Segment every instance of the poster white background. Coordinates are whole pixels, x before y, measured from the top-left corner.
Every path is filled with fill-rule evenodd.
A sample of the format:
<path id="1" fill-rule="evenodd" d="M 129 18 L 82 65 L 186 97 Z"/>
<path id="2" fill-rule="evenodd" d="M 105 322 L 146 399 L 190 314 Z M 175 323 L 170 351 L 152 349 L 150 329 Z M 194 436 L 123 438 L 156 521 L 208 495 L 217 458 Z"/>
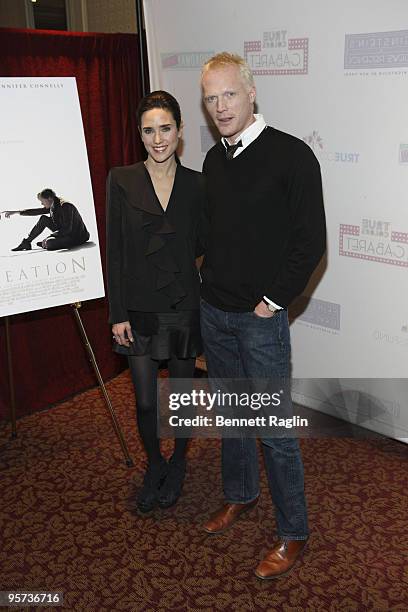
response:
<path id="1" fill-rule="evenodd" d="M 90 234 L 89 243 L 67 250 L 47 251 L 36 246 L 36 242 L 46 238 L 52 231 L 47 229 L 32 243 L 33 251 L 11 252 L 12 248 L 18 245 L 40 217 L 14 215 L 9 218 L 2 214 L 0 221 L 0 316 L 35 310 L 104 296 L 104 289 L 91 181 L 79 102 L 75 78 L 44 77 L 40 78 L 6 78 L 0 77 L 0 139 L 1 195 L 0 211 L 42 208 L 36 194 L 46 188 L 51 188 L 60 197 L 76 206 Z"/>
<path id="2" fill-rule="evenodd" d="M 306 302 L 291 327 L 293 351 L 293 375 L 298 379 L 295 398 L 304 404 L 358 421 L 364 411 L 364 425 L 398 438 L 407 438 L 408 418 L 406 406 L 408 361 L 408 220 L 406 201 L 408 190 L 408 124 L 405 119 L 408 94 L 408 31 L 408 3 L 404 0 L 347 0 L 328 2 L 324 0 L 255 0 L 249 4 L 246 0 L 171 0 L 145 0 L 145 8 L 151 89 L 166 89 L 176 96 L 181 106 L 185 125 L 182 161 L 186 165 L 200 170 L 206 152 L 213 141 L 201 103 L 199 84 L 201 65 L 211 54 L 225 50 L 244 55 L 247 47 L 249 63 L 255 71 L 258 108 L 269 124 L 307 141 L 321 163 L 328 228 L 328 256 L 305 292 Z"/>

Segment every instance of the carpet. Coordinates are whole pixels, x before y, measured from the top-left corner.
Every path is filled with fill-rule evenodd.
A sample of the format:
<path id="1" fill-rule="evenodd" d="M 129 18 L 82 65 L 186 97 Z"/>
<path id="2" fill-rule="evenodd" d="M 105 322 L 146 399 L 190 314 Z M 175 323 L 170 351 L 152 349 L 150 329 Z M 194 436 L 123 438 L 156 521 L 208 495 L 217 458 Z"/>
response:
<path id="1" fill-rule="evenodd" d="M 106 611 L 254 611 L 263 610 L 285 612 L 408 612 L 408 525 L 406 492 L 408 488 L 408 446 L 387 438 L 357 439 L 344 438 L 302 439 L 311 537 L 302 559 L 288 576 L 277 580 L 261 582 L 252 573 L 258 561 L 274 542 L 275 522 L 263 466 L 260 504 L 221 536 L 208 536 L 201 529 L 203 521 L 222 503 L 219 442 L 215 440 L 192 440 L 188 453 L 188 470 L 182 497 L 175 507 L 142 516 L 131 512 L 127 501 L 132 481 L 136 487 L 142 482 L 145 460 L 135 423 L 135 403 L 128 371 L 109 382 L 107 388 L 123 428 L 136 467 L 127 469 L 99 389 L 92 389 L 50 409 L 19 420 L 17 440 L 11 440 L 5 423 L 0 430 L 0 534 L 0 590 L 27 589 L 64 591 L 64 606 L 50 610 Z M 171 455 L 172 441 L 164 441 L 164 454 Z"/>

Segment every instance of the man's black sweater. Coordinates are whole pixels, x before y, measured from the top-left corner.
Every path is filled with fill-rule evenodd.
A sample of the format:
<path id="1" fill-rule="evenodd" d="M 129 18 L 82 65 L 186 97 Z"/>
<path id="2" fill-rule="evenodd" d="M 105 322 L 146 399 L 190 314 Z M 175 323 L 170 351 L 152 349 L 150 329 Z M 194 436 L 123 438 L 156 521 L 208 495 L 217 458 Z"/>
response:
<path id="1" fill-rule="evenodd" d="M 284 308 L 302 292 L 325 250 L 325 220 L 319 163 L 309 146 L 296 138 L 268 126 L 244 151 L 230 161 L 226 159 L 224 146 L 220 141 L 207 154 L 203 167 L 208 189 L 207 215 L 209 226 L 206 255 L 201 269 L 203 298 L 214 306 L 224 311 L 239 312 L 251 311 L 265 296 Z"/>

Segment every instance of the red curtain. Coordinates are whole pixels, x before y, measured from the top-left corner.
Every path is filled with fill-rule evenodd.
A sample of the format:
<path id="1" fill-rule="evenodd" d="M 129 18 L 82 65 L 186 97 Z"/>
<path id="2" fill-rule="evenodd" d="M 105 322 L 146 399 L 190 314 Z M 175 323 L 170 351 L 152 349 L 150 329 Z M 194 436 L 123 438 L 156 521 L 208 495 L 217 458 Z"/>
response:
<path id="1" fill-rule="evenodd" d="M 105 270 L 105 181 L 109 167 L 132 163 L 142 158 L 141 145 L 137 135 L 135 111 L 141 95 L 140 76 L 141 70 L 137 35 L 72 33 L 0 28 L 0 76 L 76 76 L 90 166 L 103 266 Z M 96 380 L 88 360 L 84 346 L 78 332 L 71 306 L 65 306 L 13 316 L 10 320 L 17 412 L 19 416 L 41 409 L 95 384 Z M 105 298 L 84 303 L 80 312 L 104 380 L 122 370 L 126 363 L 111 351 L 111 335 L 107 320 L 107 307 Z M 7 417 L 9 406 L 9 392 L 7 375 L 4 320 L 0 326 L 0 420 Z"/>

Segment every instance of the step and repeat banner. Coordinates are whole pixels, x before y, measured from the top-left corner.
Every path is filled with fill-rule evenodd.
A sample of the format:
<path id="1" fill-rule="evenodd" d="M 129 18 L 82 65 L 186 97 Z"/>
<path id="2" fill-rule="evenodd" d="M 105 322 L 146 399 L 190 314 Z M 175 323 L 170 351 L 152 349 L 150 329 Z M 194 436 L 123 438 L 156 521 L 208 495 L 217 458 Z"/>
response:
<path id="1" fill-rule="evenodd" d="M 0 77 L 0 156 L 1 182 L 0 223 L 0 316 L 9 315 L 92 299 L 104 296 L 104 289 L 92 188 L 81 114 L 75 77 L 39 77 L 9 78 Z M 62 203 L 49 208 L 48 195 L 53 192 Z M 47 240 L 52 244 L 53 251 L 46 247 Z M 38 198 L 45 189 L 47 198 Z"/>
<path id="2" fill-rule="evenodd" d="M 404 0 L 332 0 L 242 0 L 144 0 L 151 88 L 169 90 L 181 104 L 184 122 L 182 163 L 200 170 L 205 154 L 216 140 L 201 101 L 200 72 L 202 64 L 217 51 L 232 51 L 244 57 L 254 72 L 257 90 L 257 109 L 272 126 L 303 139 L 315 152 L 322 169 L 328 229 L 328 253 L 304 293 L 291 308 L 292 325 L 294 400 L 396 438 L 408 440 L 408 222 L 408 123 L 406 119 L 408 94 L 408 3 Z"/>

